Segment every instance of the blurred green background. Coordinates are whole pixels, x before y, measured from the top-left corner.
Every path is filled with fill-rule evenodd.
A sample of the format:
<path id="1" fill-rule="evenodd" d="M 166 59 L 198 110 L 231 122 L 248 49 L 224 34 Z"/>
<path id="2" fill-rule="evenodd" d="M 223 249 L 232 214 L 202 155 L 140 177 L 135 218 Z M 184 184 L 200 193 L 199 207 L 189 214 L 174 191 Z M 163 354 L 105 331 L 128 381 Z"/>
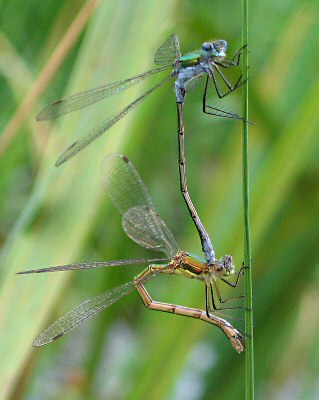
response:
<path id="1" fill-rule="evenodd" d="M 35 116 L 46 105 L 60 98 L 98 85 L 123 79 L 151 68 L 154 52 L 169 35 L 177 32 L 183 53 L 197 48 L 208 39 L 224 38 L 229 42 L 229 57 L 241 46 L 241 4 L 228 1 L 159 1 L 139 0 L 101 1 L 93 11 L 94 2 L 56 0 L 52 2 L 11 0 L 0 2 L 0 79 L 1 83 L 0 206 L 1 279 L 0 284 L 0 399 L 7 399 L 196 399 L 244 399 L 244 355 L 236 354 L 220 331 L 199 321 L 147 311 L 135 292 L 80 326 L 63 338 L 43 348 L 32 348 L 33 339 L 53 321 L 83 300 L 129 280 L 143 268 L 121 267 L 115 269 L 23 276 L 15 276 L 17 271 L 74 262 L 159 256 L 132 243 L 121 230 L 120 217 L 103 190 L 99 173 L 100 162 L 105 154 L 119 152 L 128 155 L 138 169 L 160 214 L 174 233 L 182 249 L 200 254 L 200 243 L 179 191 L 177 160 L 176 110 L 172 88 L 166 84 L 110 131 L 75 158 L 57 169 L 53 164 L 64 148 L 105 117 L 117 111 L 160 77 L 132 88 L 129 93 L 52 123 L 36 123 Z M 318 399 L 319 268 L 318 247 L 319 92 L 318 1 L 271 0 L 267 2 L 250 1 L 250 119 L 257 123 L 250 127 L 251 210 L 254 284 L 256 398 L 261 399 Z M 202 85 L 186 98 L 186 152 L 190 193 L 219 255 L 232 253 L 239 268 L 243 259 L 243 240 L 241 162 L 241 123 L 205 116 L 201 111 Z M 197 282 L 159 276 L 149 286 L 154 299 L 199 307 L 204 307 L 204 288 Z M 240 89 L 228 99 L 227 107 L 241 114 L 241 94 Z M 244 327 L 241 322 L 231 320 L 235 326 Z M 212 90 L 212 102 L 219 104 Z M 243 282 L 237 293 L 243 293 Z"/>

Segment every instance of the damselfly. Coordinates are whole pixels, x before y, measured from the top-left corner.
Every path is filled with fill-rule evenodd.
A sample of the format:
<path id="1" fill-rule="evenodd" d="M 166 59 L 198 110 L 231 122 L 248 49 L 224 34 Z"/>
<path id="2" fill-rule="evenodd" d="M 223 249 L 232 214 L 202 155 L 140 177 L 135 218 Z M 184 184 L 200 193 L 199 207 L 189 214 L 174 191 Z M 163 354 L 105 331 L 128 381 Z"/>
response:
<path id="1" fill-rule="evenodd" d="M 60 318 L 39 335 L 34 342 L 34 346 L 41 346 L 49 343 L 59 338 L 82 322 L 136 289 L 147 308 L 199 319 L 219 327 L 229 339 L 235 350 L 240 353 L 245 349 L 245 337 L 227 321 L 212 314 L 215 310 L 221 310 L 220 304 L 226 301 L 221 298 L 217 282 L 217 278 L 233 287 L 237 286 L 242 269 L 236 273 L 231 256 L 227 255 L 213 263 L 209 264 L 202 258 L 180 250 L 171 232 L 164 222 L 157 213 L 149 196 L 146 188 L 137 171 L 129 160 L 124 156 L 116 154 L 107 156 L 103 161 L 101 167 L 101 174 L 104 185 L 112 201 L 122 215 L 122 225 L 125 232 L 133 241 L 148 249 L 165 252 L 167 258 L 158 259 L 122 260 L 73 264 L 23 271 L 18 274 L 24 274 L 74 270 L 148 263 L 148 267 L 130 282 L 105 292 L 82 303 Z M 170 275 L 177 275 L 203 282 L 205 287 L 205 298 L 206 306 L 203 310 L 171 304 L 153 301 L 144 285 L 152 278 L 160 273 Z M 233 274 L 237 275 L 236 281 L 232 282 L 226 279 Z"/>
<path id="2" fill-rule="evenodd" d="M 154 58 L 154 62 L 159 67 L 127 79 L 88 90 L 60 100 L 43 109 L 37 116 L 37 120 L 47 120 L 54 119 L 69 113 L 83 108 L 128 89 L 150 76 L 169 69 L 173 69 L 170 75 L 154 86 L 117 113 L 106 119 L 66 149 L 56 162 L 57 167 L 71 158 L 108 130 L 112 126 L 137 106 L 149 95 L 165 83 L 175 78 L 175 94 L 177 103 L 183 103 L 187 89 L 194 86 L 202 76 L 207 76 L 203 100 L 203 112 L 209 114 L 229 118 L 242 119 L 239 115 L 208 105 L 206 101 L 209 80 L 213 80 L 218 96 L 223 97 L 238 88 L 243 83 L 241 75 L 233 87 L 220 69 L 239 65 L 242 48 L 237 51 L 231 61 L 225 59 L 227 48 L 227 44 L 225 40 L 204 43 L 199 51 L 185 56 L 181 56 L 178 38 L 175 34 L 167 39 L 157 51 Z M 219 87 L 216 74 L 221 78 L 227 88 L 226 92 L 222 93 Z"/>

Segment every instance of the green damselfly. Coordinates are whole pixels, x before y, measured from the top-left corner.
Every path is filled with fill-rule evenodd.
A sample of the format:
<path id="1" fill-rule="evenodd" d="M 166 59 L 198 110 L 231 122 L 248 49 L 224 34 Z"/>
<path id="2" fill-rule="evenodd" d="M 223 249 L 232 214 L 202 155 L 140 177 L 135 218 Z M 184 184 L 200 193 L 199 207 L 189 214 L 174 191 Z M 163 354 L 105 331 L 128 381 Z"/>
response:
<path id="1" fill-rule="evenodd" d="M 208 105 L 206 101 L 209 79 L 213 79 L 218 96 L 223 97 L 236 89 L 242 84 L 241 75 L 233 87 L 220 69 L 238 65 L 242 48 L 238 50 L 231 61 L 225 59 L 227 47 L 226 41 L 222 40 L 204 43 L 200 51 L 185 56 L 181 56 L 178 38 L 175 34 L 169 37 L 156 52 L 154 62 L 159 67 L 121 81 L 105 85 L 76 94 L 58 101 L 44 108 L 37 116 L 37 120 L 48 120 L 57 118 L 74 111 L 82 109 L 101 100 L 119 93 L 135 85 L 150 76 L 166 70 L 173 69 L 170 75 L 154 86 L 117 113 L 106 119 L 65 150 L 56 163 L 56 167 L 67 161 L 99 137 L 144 100 L 149 95 L 165 83 L 175 78 L 175 94 L 177 103 L 184 102 L 185 94 L 189 86 L 194 86 L 195 82 L 203 76 L 207 76 L 203 101 L 203 111 L 208 114 L 229 118 L 242 119 L 240 116 Z M 222 94 L 216 79 L 216 73 L 220 76 L 228 89 L 226 93 Z"/>

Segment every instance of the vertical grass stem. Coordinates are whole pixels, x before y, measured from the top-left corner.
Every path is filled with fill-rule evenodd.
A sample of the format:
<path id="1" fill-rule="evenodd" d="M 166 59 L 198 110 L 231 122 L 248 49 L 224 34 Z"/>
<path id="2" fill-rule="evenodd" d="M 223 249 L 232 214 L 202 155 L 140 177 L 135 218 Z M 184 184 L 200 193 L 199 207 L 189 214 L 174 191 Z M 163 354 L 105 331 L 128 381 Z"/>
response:
<path id="1" fill-rule="evenodd" d="M 245 372 L 246 400 L 254 400 L 254 363 L 253 340 L 253 317 L 252 286 L 251 252 L 250 231 L 249 208 L 249 152 L 248 130 L 249 124 L 244 121 L 243 126 L 242 155 L 243 153 L 243 199 L 244 233 L 244 259 L 246 268 L 245 273 L 245 303 L 246 307 L 245 330 L 247 336 Z M 243 45 L 247 45 L 244 50 L 243 55 L 243 80 L 247 82 L 243 87 L 243 116 L 246 121 L 249 121 L 248 114 L 248 41 L 248 0 L 242 0 L 242 8 L 243 30 L 242 37 Z"/>

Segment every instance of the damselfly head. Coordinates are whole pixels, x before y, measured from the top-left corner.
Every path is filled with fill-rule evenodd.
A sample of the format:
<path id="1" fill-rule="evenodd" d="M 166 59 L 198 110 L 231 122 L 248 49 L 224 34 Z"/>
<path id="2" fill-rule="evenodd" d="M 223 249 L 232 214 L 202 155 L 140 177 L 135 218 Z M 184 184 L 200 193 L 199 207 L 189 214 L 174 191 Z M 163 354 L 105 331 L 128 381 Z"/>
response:
<path id="1" fill-rule="evenodd" d="M 219 260 L 215 260 L 212 264 L 210 264 L 208 269 L 209 273 L 209 275 L 213 275 L 216 278 L 232 275 L 235 271 L 235 269 L 232 263 L 232 256 L 227 255 L 226 255 Z"/>
<path id="2" fill-rule="evenodd" d="M 231 255 L 226 255 L 222 257 L 220 261 L 221 261 L 225 270 L 225 275 L 231 275 L 235 272 L 235 268 L 233 264 L 233 259 Z"/>
<path id="3" fill-rule="evenodd" d="M 224 57 L 226 56 L 227 46 L 227 42 L 224 40 L 217 40 L 219 41 L 211 42 L 206 42 L 202 44 L 201 51 L 201 55 L 203 59 L 207 59 L 213 57 Z"/>

